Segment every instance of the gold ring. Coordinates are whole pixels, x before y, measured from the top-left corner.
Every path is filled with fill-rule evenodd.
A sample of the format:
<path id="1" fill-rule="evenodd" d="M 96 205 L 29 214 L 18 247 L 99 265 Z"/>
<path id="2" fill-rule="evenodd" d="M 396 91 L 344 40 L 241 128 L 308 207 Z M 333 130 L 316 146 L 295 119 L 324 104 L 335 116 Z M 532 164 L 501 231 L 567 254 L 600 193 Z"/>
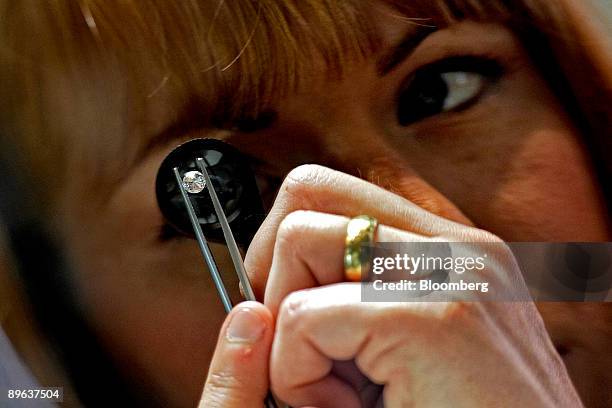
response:
<path id="1" fill-rule="evenodd" d="M 371 248 L 374 243 L 374 238 L 378 222 L 375 218 L 365 215 L 361 215 L 351 219 L 348 224 L 345 243 L 344 262 L 344 273 L 346 281 L 357 282 L 361 281 L 362 272 L 366 272 L 371 260 Z"/>

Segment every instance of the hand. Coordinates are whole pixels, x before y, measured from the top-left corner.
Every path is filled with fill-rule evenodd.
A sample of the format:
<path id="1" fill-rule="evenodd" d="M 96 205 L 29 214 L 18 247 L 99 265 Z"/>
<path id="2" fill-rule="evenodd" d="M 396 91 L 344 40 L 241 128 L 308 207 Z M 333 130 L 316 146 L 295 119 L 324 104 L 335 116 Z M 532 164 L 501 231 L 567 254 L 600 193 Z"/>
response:
<path id="1" fill-rule="evenodd" d="M 269 389 L 268 364 L 274 324 L 270 311 L 264 306 L 256 302 L 245 302 L 236 306 L 227 317 L 222 327 L 199 406 L 203 408 L 261 408 Z"/>
<path id="2" fill-rule="evenodd" d="M 485 277 L 491 286 L 499 288 L 522 286 L 521 274 L 511 254 L 492 234 L 436 216 L 399 197 L 359 179 L 317 166 L 305 166 L 291 174 L 283 185 L 273 208 L 257 235 L 247 255 L 247 268 L 259 293 L 265 288 L 265 304 L 278 316 L 270 369 L 272 388 L 281 399 L 294 406 L 341 407 L 373 406 L 378 402 L 372 384 L 382 384 L 385 406 L 582 406 L 565 368 L 550 340 L 535 306 L 530 302 L 479 302 L 477 298 L 453 302 L 362 303 L 359 284 L 343 283 L 342 255 L 348 217 L 363 213 L 376 217 L 380 223 L 377 234 L 380 242 L 444 242 L 499 243 L 487 268 L 471 278 Z M 338 361 L 352 361 L 354 369 L 346 362 L 339 368 Z"/>

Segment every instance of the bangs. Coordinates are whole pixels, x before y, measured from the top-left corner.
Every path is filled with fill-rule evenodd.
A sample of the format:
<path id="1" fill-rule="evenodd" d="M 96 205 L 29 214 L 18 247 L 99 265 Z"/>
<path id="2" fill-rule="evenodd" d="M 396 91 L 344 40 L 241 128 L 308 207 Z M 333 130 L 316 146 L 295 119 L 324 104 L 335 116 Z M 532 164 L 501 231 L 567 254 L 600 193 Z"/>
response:
<path id="1" fill-rule="evenodd" d="M 144 59 L 159 59 L 157 64 L 178 81 L 196 100 L 193 106 L 204 106 L 204 116 L 216 123 L 230 122 L 247 117 L 254 117 L 300 86 L 301 82 L 314 70 L 324 70 L 335 79 L 342 76 L 344 67 L 353 60 L 361 58 L 378 51 L 380 39 L 372 17 L 372 9 L 384 7 L 398 12 L 398 17 L 416 23 L 443 28 L 462 20 L 469 20 L 501 23 L 514 29 L 521 36 L 520 30 L 530 27 L 544 27 L 552 21 L 560 21 L 559 7 L 549 7 L 546 2 L 530 0 L 392 0 L 374 1 L 352 0 L 244 0 L 231 2 L 220 0 L 214 2 L 198 0 L 171 2 L 160 0 L 152 7 L 139 2 L 135 12 L 143 25 L 140 33 L 133 33 L 121 41 L 121 48 L 129 49 L 129 55 L 134 57 L 131 72 L 138 72 Z M 133 50 L 133 37 L 143 35 L 145 45 Z M 112 26 L 113 17 L 105 21 L 110 30 L 122 31 L 122 27 Z M 152 42 L 149 34 L 155 32 L 157 40 Z M 555 25 L 555 35 L 561 37 L 560 29 Z M 100 2 L 100 8 L 109 7 L 107 2 Z"/>
<path id="2" fill-rule="evenodd" d="M 322 65 L 335 73 L 341 73 L 343 62 L 370 52 L 375 46 L 375 39 L 365 17 L 361 1 L 303 0 L 285 1 L 264 0 L 219 1 L 138 1 L 116 2 L 83 0 L 82 5 L 93 27 L 91 34 L 105 50 L 118 57 L 125 74 L 129 75 L 136 101 L 150 98 L 160 86 L 176 87 L 181 93 L 189 95 L 190 105 L 199 107 L 202 122 L 218 123 L 255 115 L 298 86 L 305 73 Z"/>
<path id="3" fill-rule="evenodd" d="M 21 57 L 18 65 L 27 65 L 29 70 L 52 69 L 75 76 L 74 82 L 79 82 L 76 73 L 86 77 L 98 75 L 114 78 L 112 86 L 125 88 L 124 96 L 129 102 L 129 121 L 141 122 L 147 114 L 146 104 L 163 88 L 188 100 L 187 105 L 176 109 L 197 118 L 203 125 L 224 123 L 255 116 L 299 86 L 312 70 L 326 70 L 330 76 L 341 76 L 347 63 L 376 51 L 380 40 L 371 17 L 373 7 L 391 7 L 399 17 L 416 23 L 443 27 L 462 19 L 505 21 L 525 9 L 524 3 L 532 0 L 383 0 L 376 2 L 357 0 L 241 0 L 231 1 L 183 0 L 179 1 L 151 0 L 107 1 L 103 0 L 47 1 L 24 0 L 18 4 L 0 0 L 2 18 L 9 44 L 1 50 L 13 49 Z"/>
<path id="4" fill-rule="evenodd" d="M 610 87 L 592 83 L 610 76 L 588 71 L 594 58 L 576 38 L 575 18 L 567 14 L 564 1 L 528 0 L 237 0 L 130 0 L 118 1 L 96 0 L 0 0 L 0 130 L 3 137 L 14 137 L 18 145 L 31 155 L 28 160 L 36 173 L 65 163 L 66 150 L 90 149 L 89 153 L 80 155 L 81 161 L 109 161 L 95 170 L 115 174 L 141 151 L 152 131 L 143 124 L 158 116 L 153 106 L 163 101 L 174 123 L 194 122 L 193 128 L 225 127 L 239 120 L 255 118 L 303 84 L 312 71 L 323 72 L 334 78 L 340 77 L 348 63 L 380 51 L 381 40 L 373 16 L 373 8 L 383 8 L 388 13 L 416 24 L 443 28 L 463 19 L 501 23 L 514 31 L 540 67 L 545 67 L 547 79 L 564 102 L 589 91 L 584 101 L 608 97 Z M 578 60 L 580 72 L 569 86 L 563 72 L 575 72 Z M 603 111 L 593 121 L 608 114 L 609 108 L 598 108 Z"/>
<path id="5" fill-rule="evenodd" d="M 379 2 L 356 0 L 260 0 L 216 1 L 194 0 L 172 1 L 160 0 L 113 2 L 98 0 L 80 0 L 80 11 L 90 30 L 91 41 L 118 59 L 124 75 L 130 76 L 132 102 L 149 98 L 162 86 L 174 87 L 182 94 L 189 95 L 190 106 L 197 106 L 202 123 L 222 123 L 256 115 L 299 86 L 302 80 L 313 70 L 326 70 L 331 76 L 340 77 L 347 62 L 376 51 L 380 40 L 371 18 L 373 7 L 389 6 L 398 12 L 398 17 L 441 28 L 463 19 L 506 21 L 519 12 L 524 1 L 436 0 L 387 0 Z"/>

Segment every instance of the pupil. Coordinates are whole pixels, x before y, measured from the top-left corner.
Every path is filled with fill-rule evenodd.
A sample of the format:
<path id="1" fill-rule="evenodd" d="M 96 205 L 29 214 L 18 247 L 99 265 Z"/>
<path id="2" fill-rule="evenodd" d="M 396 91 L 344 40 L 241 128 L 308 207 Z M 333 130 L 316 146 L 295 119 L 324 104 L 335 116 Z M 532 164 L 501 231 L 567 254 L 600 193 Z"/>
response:
<path id="1" fill-rule="evenodd" d="M 439 73 L 425 73 L 421 72 L 416 74 L 405 89 L 399 94 L 397 117 L 400 125 L 405 126 L 418 121 L 426 117 L 434 115 L 442 112 L 445 101 L 448 95 L 448 87 L 445 81 Z"/>

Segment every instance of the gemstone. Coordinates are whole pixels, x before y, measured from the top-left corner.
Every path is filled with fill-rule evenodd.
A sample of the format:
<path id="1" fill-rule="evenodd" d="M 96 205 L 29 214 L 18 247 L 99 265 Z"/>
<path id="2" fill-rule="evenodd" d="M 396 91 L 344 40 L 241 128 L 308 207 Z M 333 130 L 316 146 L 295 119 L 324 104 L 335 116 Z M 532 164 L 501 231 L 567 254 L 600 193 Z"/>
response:
<path id="1" fill-rule="evenodd" d="M 188 192 L 192 194 L 196 194 L 202 192 L 206 186 L 206 182 L 204 177 L 202 173 L 198 171 L 190 171 L 184 174 L 182 185 L 184 189 Z"/>

